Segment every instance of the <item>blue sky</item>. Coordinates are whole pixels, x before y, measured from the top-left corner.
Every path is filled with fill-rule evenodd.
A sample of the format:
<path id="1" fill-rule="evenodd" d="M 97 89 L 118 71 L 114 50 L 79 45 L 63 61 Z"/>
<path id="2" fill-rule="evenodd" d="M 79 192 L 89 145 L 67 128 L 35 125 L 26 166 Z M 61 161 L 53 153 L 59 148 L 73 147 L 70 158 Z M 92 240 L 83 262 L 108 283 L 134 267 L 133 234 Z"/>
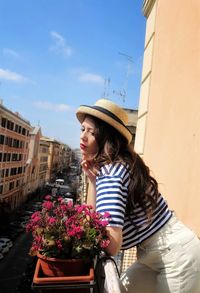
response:
<path id="1" fill-rule="evenodd" d="M 40 125 L 43 135 L 56 138 L 74 148 L 79 147 L 79 134 L 80 126 L 75 117 L 75 111 L 80 104 L 94 104 L 97 99 L 104 97 L 108 98 L 122 106 L 128 108 L 137 109 L 139 97 L 143 56 L 146 20 L 142 13 L 142 6 L 143 0 L 16 0 L 0 0 L 0 96 L 3 101 L 3 105 L 14 112 L 18 112 L 34 126 Z"/>

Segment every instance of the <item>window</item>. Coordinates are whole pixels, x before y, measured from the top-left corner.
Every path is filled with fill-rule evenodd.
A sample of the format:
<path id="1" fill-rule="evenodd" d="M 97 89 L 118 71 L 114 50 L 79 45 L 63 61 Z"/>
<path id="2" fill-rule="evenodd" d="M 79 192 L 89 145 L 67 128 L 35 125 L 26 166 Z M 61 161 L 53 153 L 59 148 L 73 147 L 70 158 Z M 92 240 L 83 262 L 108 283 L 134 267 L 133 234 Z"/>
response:
<path id="1" fill-rule="evenodd" d="M 12 155 L 12 161 L 16 161 L 17 159 L 17 155 L 18 154 L 14 153 Z"/>
<path id="2" fill-rule="evenodd" d="M 4 144 L 5 138 L 5 136 L 4 135 L 0 135 L 0 144 Z"/>
<path id="3" fill-rule="evenodd" d="M 6 162 L 7 153 L 4 153 L 3 156 L 3 162 Z"/>
<path id="4" fill-rule="evenodd" d="M 1 169 L 0 172 L 1 175 L 0 178 L 4 178 L 5 173 L 5 169 Z"/>
<path id="5" fill-rule="evenodd" d="M 7 162 L 10 162 L 11 158 L 11 153 L 7 153 Z"/>
<path id="6" fill-rule="evenodd" d="M 6 137 L 5 140 L 5 144 L 11 147 L 12 147 L 12 138 L 10 137 Z"/>
<path id="7" fill-rule="evenodd" d="M 11 130 L 14 130 L 14 124 L 15 123 L 11 122 Z"/>
<path id="8" fill-rule="evenodd" d="M 0 185 L 0 194 L 3 194 L 3 185 Z"/>
<path id="9" fill-rule="evenodd" d="M 14 128 L 14 123 L 9 120 L 7 120 L 7 127 L 9 130 L 13 130 Z"/>
<path id="10" fill-rule="evenodd" d="M 17 168 L 11 168 L 10 175 L 11 176 L 18 174 L 17 173 Z"/>
<path id="11" fill-rule="evenodd" d="M 19 132 L 18 131 L 19 126 L 16 124 L 15 125 L 15 132 Z"/>
<path id="12" fill-rule="evenodd" d="M 13 141 L 13 147 L 18 148 L 19 148 L 20 142 L 19 140 L 15 139 Z"/>
<path id="13" fill-rule="evenodd" d="M 6 126 L 6 118 L 2 117 L 1 126 L 5 128 Z"/>
<path id="14" fill-rule="evenodd" d="M 9 169 L 6 169 L 5 173 L 5 177 L 8 177 L 9 175 Z"/>
<path id="15" fill-rule="evenodd" d="M 16 182 L 16 186 L 17 188 L 20 184 L 20 180 L 17 180 Z"/>
<path id="16" fill-rule="evenodd" d="M 14 182 L 15 181 L 9 183 L 9 190 L 12 190 L 14 187 Z"/>

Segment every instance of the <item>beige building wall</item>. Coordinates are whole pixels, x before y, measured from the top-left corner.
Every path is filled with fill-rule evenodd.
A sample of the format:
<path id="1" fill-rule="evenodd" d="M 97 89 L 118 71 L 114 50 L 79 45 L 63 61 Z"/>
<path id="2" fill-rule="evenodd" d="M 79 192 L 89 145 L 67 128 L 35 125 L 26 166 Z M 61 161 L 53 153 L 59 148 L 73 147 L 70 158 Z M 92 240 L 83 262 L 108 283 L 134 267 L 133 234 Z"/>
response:
<path id="1" fill-rule="evenodd" d="M 161 191 L 168 201 L 171 208 L 175 210 L 179 217 L 188 225 L 200 236 L 200 218 L 199 213 L 200 199 L 199 195 L 200 185 L 200 157 L 199 153 L 200 147 L 200 81 L 200 1 L 196 0 L 185 1 L 179 0 L 170 1 L 162 0 L 145 0 L 143 6 L 144 13 L 147 18 L 145 43 L 139 108 L 135 147 L 137 152 L 142 156 L 152 171 L 152 174 L 157 178 Z"/>
<path id="2" fill-rule="evenodd" d="M 41 143 L 42 142 L 44 141 L 49 143 L 48 160 L 48 166 L 46 174 L 46 182 L 55 182 L 56 176 L 57 174 L 60 170 L 61 163 L 60 162 L 60 148 L 61 142 L 59 142 L 53 138 L 50 138 L 43 136 L 40 139 Z"/>
<path id="3" fill-rule="evenodd" d="M 46 184 L 45 183 L 49 181 L 49 179 L 47 175 L 48 169 L 48 163 L 49 153 L 50 143 L 40 138 L 39 158 L 40 163 L 39 172 L 39 186 L 42 187 Z"/>
<path id="4" fill-rule="evenodd" d="M 29 134 L 30 135 L 29 152 L 28 159 L 26 163 L 26 186 L 24 191 L 27 198 L 34 192 L 38 189 L 39 185 L 39 169 L 40 165 L 39 160 L 39 147 L 41 134 L 41 130 L 40 127 L 33 127 Z"/>

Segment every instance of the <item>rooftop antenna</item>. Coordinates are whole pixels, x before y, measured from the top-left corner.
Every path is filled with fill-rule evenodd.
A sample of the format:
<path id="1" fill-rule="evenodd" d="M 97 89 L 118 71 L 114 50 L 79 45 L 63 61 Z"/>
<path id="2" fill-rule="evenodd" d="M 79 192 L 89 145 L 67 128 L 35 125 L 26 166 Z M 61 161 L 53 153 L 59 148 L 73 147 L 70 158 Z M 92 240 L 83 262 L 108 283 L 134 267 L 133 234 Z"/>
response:
<path id="1" fill-rule="evenodd" d="M 122 88 L 123 89 L 118 91 L 114 90 L 113 89 L 113 94 L 116 94 L 122 98 L 123 103 L 125 102 L 126 94 L 126 90 L 128 82 L 129 74 L 130 76 L 131 63 L 133 63 L 133 61 L 132 57 L 126 54 L 119 52 L 119 54 L 125 57 L 127 61 L 128 61 L 126 74 Z"/>
<path id="2" fill-rule="evenodd" d="M 106 78 L 108 79 L 104 79 L 104 90 L 102 98 L 106 99 L 107 98 L 109 97 L 110 91 L 109 93 L 110 89 L 110 78 Z"/>

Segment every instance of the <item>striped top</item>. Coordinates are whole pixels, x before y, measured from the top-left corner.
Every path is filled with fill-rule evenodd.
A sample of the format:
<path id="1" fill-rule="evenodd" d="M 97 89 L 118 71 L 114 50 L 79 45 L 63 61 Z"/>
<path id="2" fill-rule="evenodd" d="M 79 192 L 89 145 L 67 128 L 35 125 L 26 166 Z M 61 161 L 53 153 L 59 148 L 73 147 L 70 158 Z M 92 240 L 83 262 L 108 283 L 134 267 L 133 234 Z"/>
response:
<path id="1" fill-rule="evenodd" d="M 130 173 L 128 165 L 123 165 L 122 163 L 106 164 L 101 168 L 97 177 L 96 178 L 96 210 L 101 213 L 108 212 L 110 213 L 110 219 L 109 226 L 122 228 L 123 241 L 121 249 L 127 249 L 137 245 L 152 235 L 162 227 L 170 218 L 172 213 L 169 209 L 167 204 L 162 195 L 159 195 L 157 202 L 157 206 L 153 213 L 152 221 L 149 223 L 145 214 L 141 207 L 137 203 L 135 206 L 131 216 L 125 214 L 128 192 L 128 188 L 130 180 Z"/>

